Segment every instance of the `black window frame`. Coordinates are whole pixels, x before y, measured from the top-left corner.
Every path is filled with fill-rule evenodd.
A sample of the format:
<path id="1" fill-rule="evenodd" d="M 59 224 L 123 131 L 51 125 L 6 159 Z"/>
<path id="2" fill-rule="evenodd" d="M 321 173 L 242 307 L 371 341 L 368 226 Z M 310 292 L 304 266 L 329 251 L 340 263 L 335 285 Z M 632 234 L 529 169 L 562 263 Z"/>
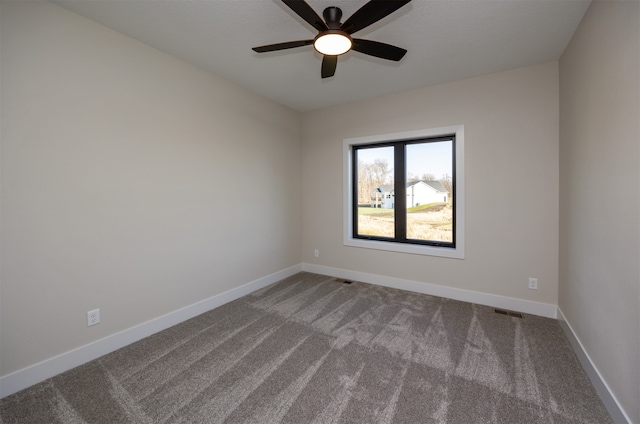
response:
<path id="1" fill-rule="evenodd" d="M 457 215 L 456 210 L 457 205 L 456 192 L 456 134 L 450 134 L 402 140 L 398 140 L 352 145 L 351 166 L 351 178 L 352 238 L 358 240 L 369 240 L 403 244 L 418 245 L 452 249 L 456 249 L 457 231 L 456 219 Z M 406 235 L 407 229 L 406 194 L 407 183 L 406 178 L 406 146 L 414 144 L 421 144 L 445 141 L 452 141 L 452 168 L 450 201 L 452 202 L 452 242 L 430 240 L 408 239 Z M 358 234 L 358 151 L 378 147 L 394 147 L 394 191 L 395 195 L 394 206 L 394 237 L 390 237 Z"/>

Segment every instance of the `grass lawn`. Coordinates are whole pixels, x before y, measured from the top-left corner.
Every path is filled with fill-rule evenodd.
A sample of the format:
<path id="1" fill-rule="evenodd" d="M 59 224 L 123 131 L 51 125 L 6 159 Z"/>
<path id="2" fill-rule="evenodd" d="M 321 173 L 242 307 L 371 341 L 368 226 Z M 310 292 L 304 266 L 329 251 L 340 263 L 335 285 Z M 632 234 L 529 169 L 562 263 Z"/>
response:
<path id="1" fill-rule="evenodd" d="M 422 205 L 408 209 L 407 220 L 407 237 L 418 240 L 452 241 L 452 211 L 449 204 L 439 202 Z M 358 230 L 359 234 L 373 235 L 387 237 L 393 237 L 394 233 L 394 209 L 364 207 L 358 207 Z"/>
<path id="2" fill-rule="evenodd" d="M 358 215 L 376 215 L 393 214 L 393 209 L 376 208 L 366 207 L 358 207 Z"/>
<path id="3" fill-rule="evenodd" d="M 376 208 L 366 207 L 358 207 L 358 215 L 378 215 L 391 214 L 393 213 L 393 209 Z M 435 202 L 437 203 L 432 203 L 418 206 L 406 209 L 409 212 L 415 212 L 420 211 L 436 206 L 443 206 L 447 203 Z"/>

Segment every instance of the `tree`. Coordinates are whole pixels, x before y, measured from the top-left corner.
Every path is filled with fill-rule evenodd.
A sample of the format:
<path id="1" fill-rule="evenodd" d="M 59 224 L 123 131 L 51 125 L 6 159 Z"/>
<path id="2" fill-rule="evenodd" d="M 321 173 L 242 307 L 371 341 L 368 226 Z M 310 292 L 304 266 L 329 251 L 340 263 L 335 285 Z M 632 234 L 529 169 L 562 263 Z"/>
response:
<path id="1" fill-rule="evenodd" d="M 371 165 L 370 172 L 374 188 L 384 184 L 390 182 L 390 178 L 391 172 L 389 165 L 386 160 L 382 159 L 375 159 Z"/>
<path id="2" fill-rule="evenodd" d="M 450 175 L 446 174 L 445 174 L 439 181 L 447 191 L 449 194 L 449 198 L 451 198 L 453 193 L 453 183 Z"/>
<path id="3" fill-rule="evenodd" d="M 358 204 L 368 204 L 370 201 L 371 184 L 370 177 L 370 165 L 362 160 L 358 160 Z"/>
<path id="4" fill-rule="evenodd" d="M 407 175 L 407 181 L 408 183 L 420 181 L 420 178 L 415 174 L 411 172 L 408 172 Z"/>
<path id="5" fill-rule="evenodd" d="M 358 161 L 358 204 L 370 204 L 373 191 L 380 186 L 390 182 L 390 178 L 392 170 L 386 160 L 382 159 L 375 159 L 373 163 L 369 163 L 361 160 Z"/>

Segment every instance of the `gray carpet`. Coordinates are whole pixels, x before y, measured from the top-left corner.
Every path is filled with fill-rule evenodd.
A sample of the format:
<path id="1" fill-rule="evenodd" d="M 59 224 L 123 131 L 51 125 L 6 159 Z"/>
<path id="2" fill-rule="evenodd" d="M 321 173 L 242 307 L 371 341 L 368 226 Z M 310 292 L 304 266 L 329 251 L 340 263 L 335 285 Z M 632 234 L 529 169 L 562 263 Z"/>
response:
<path id="1" fill-rule="evenodd" d="M 528 315 L 518 318 L 496 314 L 492 308 L 360 283 L 345 284 L 325 276 L 301 273 L 6 398 L 0 401 L 0 423 L 457 423 L 611 423 L 609 417 L 555 320 Z"/>

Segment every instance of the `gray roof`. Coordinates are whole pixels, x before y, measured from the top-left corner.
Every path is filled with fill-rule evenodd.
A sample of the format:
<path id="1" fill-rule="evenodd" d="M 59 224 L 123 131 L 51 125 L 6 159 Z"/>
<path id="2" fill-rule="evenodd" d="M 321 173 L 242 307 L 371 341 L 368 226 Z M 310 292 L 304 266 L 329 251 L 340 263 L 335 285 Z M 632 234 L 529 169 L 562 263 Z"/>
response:
<path id="1" fill-rule="evenodd" d="M 439 192 L 446 193 L 447 191 L 443 185 L 438 181 L 415 181 L 407 183 L 406 188 L 410 187 L 415 185 L 419 183 L 423 183 L 429 186 Z M 382 185 L 376 189 L 379 192 L 389 193 L 394 191 L 394 185 Z"/>
<path id="2" fill-rule="evenodd" d="M 436 190 L 440 192 L 447 192 L 447 191 L 443 185 L 438 181 L 424 181 L 426 184 L 430 186 Z"/>
<path id="3" fill-rule="evenodd" d="M 376 189 L 379 192 L 383 192 L 387 193 L 395 191 L 394 190 L 394 186 L 392 185 L 382 185 Z"/>

